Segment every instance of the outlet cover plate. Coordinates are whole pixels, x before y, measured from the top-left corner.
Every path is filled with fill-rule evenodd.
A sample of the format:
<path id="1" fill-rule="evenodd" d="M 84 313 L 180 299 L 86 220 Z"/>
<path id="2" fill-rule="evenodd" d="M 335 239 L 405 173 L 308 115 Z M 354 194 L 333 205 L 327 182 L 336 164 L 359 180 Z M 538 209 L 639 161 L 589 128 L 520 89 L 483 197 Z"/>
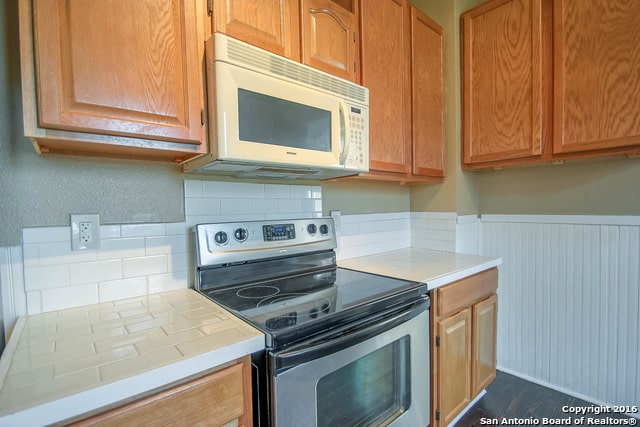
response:
<path id="1" fill-rule="evenodd" d="M 71 245 L 73 251 L 96 249 L 100 249 L 100 235 L 99 214 L 71 214 Z"/>

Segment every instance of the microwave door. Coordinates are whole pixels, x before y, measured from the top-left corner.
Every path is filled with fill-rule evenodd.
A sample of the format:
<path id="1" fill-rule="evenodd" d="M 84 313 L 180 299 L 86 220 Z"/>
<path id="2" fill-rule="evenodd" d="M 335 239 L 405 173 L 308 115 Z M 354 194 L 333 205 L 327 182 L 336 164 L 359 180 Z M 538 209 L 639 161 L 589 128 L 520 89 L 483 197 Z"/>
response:
<path id="1" fill-rule="evenodd" d="M 341 166 L 340 140 L 346 138 L 346 120 L 340 110 L 346 108 L 338 98 L 282 79 L 216 61 L 216 135 L 218 155 L 223 160 L 256 161 L 316 167 Z"/>

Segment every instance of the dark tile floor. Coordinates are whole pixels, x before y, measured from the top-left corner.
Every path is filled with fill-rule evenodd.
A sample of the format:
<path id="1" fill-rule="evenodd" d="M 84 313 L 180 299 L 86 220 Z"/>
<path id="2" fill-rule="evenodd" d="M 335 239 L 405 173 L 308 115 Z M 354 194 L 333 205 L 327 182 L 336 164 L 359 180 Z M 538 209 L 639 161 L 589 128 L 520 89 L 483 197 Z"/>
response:
<path id="1" fill-rule="evenodd" d="M 465 415 L 455 426 L 459 427 L 493 425 L 536 425 L 540 426 L 571 425 L 598 425 L 602 426 L 637 425 L 637 419 L 632 419 L 622 414 L 609 413 L 577 415 L 563 411 L 564 406 L 573 407 L 592 407 L 597 406 L 590 403 L 506 373 L 498 371 L 496 380 L 487 388 L 487 392 Z"/>

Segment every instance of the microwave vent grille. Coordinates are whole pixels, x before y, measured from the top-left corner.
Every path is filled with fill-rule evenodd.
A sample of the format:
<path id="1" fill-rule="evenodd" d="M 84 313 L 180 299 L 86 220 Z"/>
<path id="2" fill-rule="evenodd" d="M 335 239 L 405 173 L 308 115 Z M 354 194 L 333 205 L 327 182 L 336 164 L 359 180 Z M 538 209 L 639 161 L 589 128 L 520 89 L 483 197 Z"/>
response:
<path id="1" fill-rule="evenodd" d="M 368 91 L 363 87 L 345 80 L 315 70 L 310 67 L 280 57 L 258 48 L 238 42 L 233 39 L 228 39 L 228 57 L 234 62 L 248 66 L 254 69 L 261 70 L 333 93 L 363 104 L 368 104 Z"/>

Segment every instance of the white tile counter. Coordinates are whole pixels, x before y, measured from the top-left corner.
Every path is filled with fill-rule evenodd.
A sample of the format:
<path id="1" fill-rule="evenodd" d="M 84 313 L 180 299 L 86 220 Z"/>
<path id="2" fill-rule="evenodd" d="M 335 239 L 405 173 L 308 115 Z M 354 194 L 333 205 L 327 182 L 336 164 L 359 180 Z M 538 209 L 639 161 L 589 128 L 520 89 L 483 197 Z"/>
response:
<path id="1" fill-rule="evenodd" d="M 493 258 L 447 252 L 413 248 L 406 248 L 373 255 L 349 259 L 337 262 L 340 267 L 408 280 L 426 283 L 430 290 L 497 266 L 502 262 L 501 258 Z"/>
<path id="2" fill-rule="evenodd" d="M 63 420 L 155 389 L 233 360 L 264 348 L 264 335 L 193 290 L 184 289 L 174 291 L 28 316 L 20 318 L 0 360 L 0 426 L 39 426 Z"/>

